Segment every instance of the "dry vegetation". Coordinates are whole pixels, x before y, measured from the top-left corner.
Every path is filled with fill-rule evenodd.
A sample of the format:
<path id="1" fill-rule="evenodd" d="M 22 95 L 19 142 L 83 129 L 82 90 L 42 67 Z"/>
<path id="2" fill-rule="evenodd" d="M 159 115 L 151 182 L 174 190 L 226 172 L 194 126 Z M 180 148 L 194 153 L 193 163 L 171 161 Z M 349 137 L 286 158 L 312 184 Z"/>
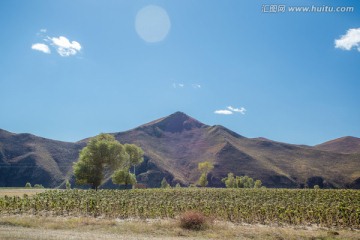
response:
<path id="1" fill-rule="evenodd" d="M 0 197 L 4 197 L 7 196 L 12 197 L 14 196 L 23 197 L 24 195 L 25 194 L 29 196 L 32 196 L 38 193 L 41 193 L 47 190 L 45 189 L 33 189 L 15 188 L 0 188 Z"/>
<path id="2" fill-rule="evenodd" d="M 150 219 L 163 218 L 174 218 L 189 210 L 201 211 L 206 216 L 211 216 L 218 220 L 254 224 L 281 224 L 302 225 L 315 224 L 325 227 L 345 227 L 360 228 L 360 191 L 352 190 L 332 190 L 260 189 L 239 189 L 182 188 L 178 189 L 139 189 L 127 191 L 117 190 L 101 190 L 97 191 L 89 190 L 52 190 L 37 194 L 31 197 L 7 197 L 0 198 L 0 214 L 26 214 L 60 216 L 86 216 L 127 219 L 132 218 Z"/>
<path id="3" fill-rule="evenodd" d="M 269 217 L 266 212 L 255 212 L 260 203 L 268 207 L 269 211 L 273 208 L 279 210 L 283 206 L 291 207 L 299 206 L 300 198 L 305 203 L 301 206 L 306 216 L 316 216 L 307 207 L 317 207 L 321 209 L 315 214 L 328 214 L 337 209 L 339 213 L 360 215 L 360 191 L 332 191 L 300 190 L 301 195 L 294 194 L 298 190 L 250 190 L 228 189 L 161 189 L 121 191 L 108 190 L 98 191 L 69 190 L 63 191 L 48 191 L 34 195 L 38 191 L 45 191 L 41 189 L 26 189 L 28 197 L 20 197 L 24 189 L 7 189 L 14 192 L 15 197 L 0 197 L 0 240 L 24 239 L 28 240 L 77 239 L 182 239 L 255 239 L 273 240 L 288 239 L 360 239 L 360 230 L 350 226 L 333 225 L 329 228 L 323 227 L 318 223 L 298 223 L 269 221 L 264 225 L 252 220 L 250 225 L 238 220 L 227 221 L 235 215 L 222 215 L 234 212 L 236 204 L 243 203 L 242 207 L 249 207 L 248 214 L 254 211 L 255 215 L 247 215 L 254 217 L 263 215 Z M 188 220 L 192 223 L 206 222 L 206 227 L 201 227 L 199 232 L 182 228 L 182 219 Z M 113 215 L 98 214 L 94 217 L 93 211 L 106 211 L 105 205 L 109 207 Z M 205 217 L 194 211 L 187 215 L 180 214 L 186 212 L 187 207 L 205 212 Z M 339 219 L 340 223 L 348 222 L 349 214 Z M 26 212 L 27 201 L 34 208 Z M 275 205 L 271 207 L 270 203 L 282 203 L 281 207 Z M 287 218 L 296 212 L 288 210 Z M 301 216 L 292 215 L 296 219 L 301 219 Z M 290 197 L 298 196 L 296 201 Z M 45 207 L 52 208 L 45 212 Z M 118 204 L 121 208 L 115 208 Z M 358 222 L 359 218 L 353 220 Z M 22 208 L 21 215 L 19 209 Z"/>
<path id="4" fill-rule="evenodd" d="M 88 240 L 95 239 L 179 239 L 259 239 L 267 240 L 292 239 L 360 239 L 360 231 L 341 229 L 341 230 L 301 226 L 296 227 L 284 226 L 280 227 L 274 226 L 233 224 L 235 223 L 217 221 L 213 222 L 210 227 L 202 231 L 192 231 L 182 229 L 177 219 L 136 220 L 104 219 L 84 217 L 50 217 L 28 216 L 2 216 L 0 219 L 0 239 L 4 240 L 11 239 L 41 240 L 64 239 L 84 239 Z"/>

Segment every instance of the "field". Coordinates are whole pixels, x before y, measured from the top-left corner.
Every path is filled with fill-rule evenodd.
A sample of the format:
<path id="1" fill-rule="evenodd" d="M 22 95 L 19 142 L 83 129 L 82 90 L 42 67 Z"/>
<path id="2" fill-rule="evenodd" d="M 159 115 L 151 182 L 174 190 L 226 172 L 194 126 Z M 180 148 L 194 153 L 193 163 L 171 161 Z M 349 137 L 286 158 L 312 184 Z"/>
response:
<path id="1" fill-rule="evenodd" d="M 289 235 L 283 239 L 311 238 L 321 236 L 325 239 L 334 239 L 340 231 L 341 239 L 360 239 L 360 191 L 352 190 L 301 190 L 279 189 L 239 189 L 181 188 L 179 189 L 150 189 L 128 190 L 48 190 L 35 195 L 9 196 L 0 197 L 0 232 L 9 232 L 20 233 L 19 228 L 45 229 L 49 234 L 53 231 L 60 230 L 66 235 L 66 231 L 78 231 L 90 232 L 101 228 L 100 234 L 106 229 L 115 234 L 120 233 L 130 239 L 134 236 L 130 234 L 138 232 L 137 239 L 141 239 L 144 233 L 159 232 L 152 237 L 164 238 L 164 234 L 172 239 L 183 235 L 190 237 L 198 238 L 199 234 L 185 231 L 178 227 L 176 220 L 180 214 L 188 210 L 198 210 L 213 220 L 213 226 L 200 236 L 207 238 L 222 238 L 218 233 L 227 234 L 229 238 L 245 237 L 244 232 L 249 234 L 256 239 L 282 239 L 274 235 Z M 124 225 L 133 231 L 122 231 Z M 7 239 L 5 235 L 0 235 L 0 239 Z M 52 239 L 47 234 L 45 238 Z"/>
<path id="2" fill-rule="evenodd" d="M 25 188 L 0 188 L 0 197 L 11 196 L 9 197 L 15 196 L 17 196 L 21 197 L 25 194 L 29 196 L 35 195 L 35 194 L 44 192 L 47 189 L 43 189 Z"/>

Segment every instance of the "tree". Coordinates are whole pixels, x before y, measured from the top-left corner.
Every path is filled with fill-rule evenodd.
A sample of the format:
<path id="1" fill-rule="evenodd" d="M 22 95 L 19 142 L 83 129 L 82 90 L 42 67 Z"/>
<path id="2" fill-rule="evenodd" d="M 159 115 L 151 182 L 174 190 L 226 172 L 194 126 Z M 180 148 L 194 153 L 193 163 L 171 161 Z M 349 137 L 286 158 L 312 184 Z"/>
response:
<path id="1" fill-rule="evenodd" d="M 164 177 L 161 182 L 161 188 L 170 188 L 170 185 L 165 178 L 166 177 Z"/>
<path id="2" fill-rule="evenodd" d="M 175 188 L 181 188 L 181 186 L 178 182 L 175 186 Z"/>
<path id="3" fill-rule="evenodd" d="M 112 176 L 112 182 L 115 184 L 121 184 L 126 186 L 126 190 L 128 187 L 128 185 L 133 185 L 137 183 L 135 174 L 130 173 L 128 170 L 120 169 L 119 169 L 115 171 Z"/>
<path id="4" fill-rule="evenodd" d="M 202 162 L 198 163 L 198 168 L 201 173 L 204 173 L 208 174 L 214 167 L 212 163 L 208 161 L 204 161 L 206 162 Z"/>
<path id="5" fill-rule="evenodd" d="M 25 188 L 31 188 L 32 187 L 30 182 L 27 182 L 25 186 Z"/>
<path id="6" fill-rule="evenodd" d="M 97 190 L 98 186 L 101 184 L 104 177 L 104 170 L 108 167 L 112 169 L 117 169 L 118 167 L 123 165 L 126 160 L 127 156 L 123 145 L 116 141 L 112 135 L 106 134 L 100 134 L 90 140 L 86 147 L 83 148 L 80 153 L 78 162 L 74 163 L 73 169 L 77 184 L 90 184 L 93 189 Z"/>
<path id="7" fill-rule="evenodd" d="M 252 178 L 245 175 L 244 177 L 243 175 L 244 188 L 253 188 L 254 186 L 254 180 Z"/>
<path id="8" fill-rule="evenodd" d="M 227 189 L 228 188 L 234 188 L 238 187 L 236 185 L 236 181 L 233 173 L 228 173 L 228 176 L 222 179 L 222 182 L 224 182 Z"/>
<path id="9" fill-rule="evenodd" d="M 261 180 L 256 180 L 254 184 L 254 188 L 261 188 L 262 184 Z"/>
<path id="10" fill-rule="evenodd" d="M 207 185 L 208 183 L 207 178 L 207 174 L 203 173 L 202 173 L 198 181 L 198 184 L 202 187 L 208 186 Z"/>
<path id="11" fill-rule="evenodd" d="M 241 176 L 236 176 L 236 181 L 235 179 L 236 183 L 236 187 L 239 188 L 244 188 L 244 177 L 243 176 L 239 177 Z"/>
<path id="12" fill-rule="evenodd" d="M 129 166 L 129 167 L 133 166 L 134 170 L 134 174 L 136 174 L 135 171 L 135 167 L 143 162 L 143 154 L 144 154 L 143 150 L 139 147 L 133 144 L 126 144 L 124 145 L 126 153 L 128 154 Z"/>
<path id="13" fill-rule="evenodd" d="M 65 183 L 66 189 L 71 189 L 71 185 L 68 179 L 67 179 Z"/>
<path id="14" fill-rule="evenodd" d="M 208 184 L 207 177 L 208 173 L 214 168 L 213 164 L 211 162 L 207 161 L 203 162 L 198 163 L 198 169 L 201 173 L 201 175 L 198 181 L 198 184 L 202 187 L 208 186 L 206 185 Z"/>

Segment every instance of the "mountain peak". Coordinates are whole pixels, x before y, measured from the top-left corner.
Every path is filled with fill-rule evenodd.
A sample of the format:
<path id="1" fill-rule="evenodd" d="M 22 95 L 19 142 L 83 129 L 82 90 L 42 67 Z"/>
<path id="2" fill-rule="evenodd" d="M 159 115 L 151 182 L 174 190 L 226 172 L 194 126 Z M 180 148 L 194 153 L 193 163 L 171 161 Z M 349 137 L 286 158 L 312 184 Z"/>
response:
<path id="1" fill-rule="evenodd" d="M 343 137 L 332 140 L 315 146 L 315 148 L 322 150 L 335 152 L 348 153 L 360 153 L 360 138 L 349 136 L 345 136 L 347 137 Z"/>
<path id="2" fill-rule="evenodd" d="M 205 126 L 207 126 L 206 125 L 195 119 L 182 112 L 178 111 L 168 116 L 154 121 L 144 125 L 141 127 L 147 127 L 149 126 L 156 127 L 162 130 L 162 131 L 174 133 L 183 131 L 190 130 L 197 128 L 201 128 Z"/>

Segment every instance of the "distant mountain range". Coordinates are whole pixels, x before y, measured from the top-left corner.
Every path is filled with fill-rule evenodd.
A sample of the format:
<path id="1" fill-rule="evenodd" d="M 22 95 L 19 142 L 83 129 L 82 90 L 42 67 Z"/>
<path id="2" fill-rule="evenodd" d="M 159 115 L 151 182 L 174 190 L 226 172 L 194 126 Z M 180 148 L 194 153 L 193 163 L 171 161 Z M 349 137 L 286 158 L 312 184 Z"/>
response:
<path id="1" fill-rule="evenodd" d="M 223 187 L 221 180 L 227 173 L 232 172 L 236 175 L 247 175 L 253 178 L 261 180 L 266 187 L 311 187 L 316 184 L 328 188 L 360 188 L 360 138 L 350 137 L 339 138 L 316 146 L 308 146 L 283 143 L 261 138 L 246 138 L 220 125 L 208 126 L 181 112 L 177 112 L 169 116 L 154 121 L 125 132 L 111 133 L 122 143 L 134 143 L 142 147 L 145 153 L 145 161 L 136 170 L 138 182 L 142 183 L 150 187 L 158 187 L 164 176 L 173 186 L 177 183 L 186 186 L 197 181 L 200 175 L 197 169 L 198 162 L 211 161 L 215 166 L 208 176 L 209 185 L 213 187 Z M 87 139 L 74 143 L 64 142 L 47 139 L 28 134 L 15 134 L 0 129 L 0 186 L 7 187 L 24 186 L 26 182 L 52 187 L 63 186 L 65 179 L 69 179 L 74 183 L 72 172 L 72 164 L 77 160 L 79 151 L 86 146 Z M 102 187 L 114 187 L 108 177 Z"/>

